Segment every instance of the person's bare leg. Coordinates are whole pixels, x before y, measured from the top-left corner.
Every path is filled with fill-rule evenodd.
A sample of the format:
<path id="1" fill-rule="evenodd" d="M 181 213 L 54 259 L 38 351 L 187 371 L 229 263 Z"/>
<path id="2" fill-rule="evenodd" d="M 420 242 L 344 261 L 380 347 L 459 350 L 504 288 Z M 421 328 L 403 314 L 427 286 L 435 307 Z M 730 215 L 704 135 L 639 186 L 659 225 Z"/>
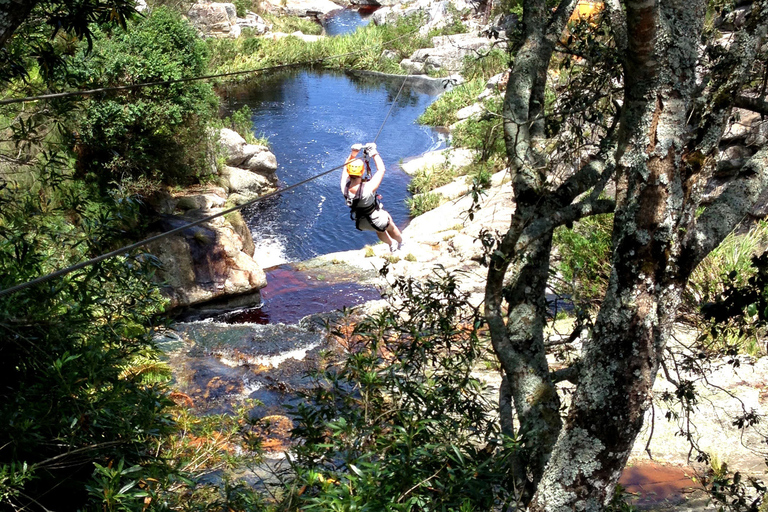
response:
<path id="1" fill-rule="evenodd" d="M 391 246 L 393 242 L 392 238 L 388 235 L 388 230 L 384 232 L 379 231 L 375 231 L 379 239 L 383 242 Z"/>
<path id="2" fill-rule="evenodd" d="M 386 231 L 386 234 L 393 239 L 400 243 L 402 242 L 402 236 L 400 231 L 394 222 L 391 216 L 388 213 L 389 219 L 389 224 Z"/>

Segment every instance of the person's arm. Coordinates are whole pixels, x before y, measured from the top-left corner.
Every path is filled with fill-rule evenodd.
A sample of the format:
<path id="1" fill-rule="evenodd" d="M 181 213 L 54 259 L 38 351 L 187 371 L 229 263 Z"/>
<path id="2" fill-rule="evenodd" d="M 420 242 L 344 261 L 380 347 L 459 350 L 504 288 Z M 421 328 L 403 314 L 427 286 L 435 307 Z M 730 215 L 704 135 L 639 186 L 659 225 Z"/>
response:
<path id="1" fill-rule="evenodd" d="M 376 167 L 376 171 L 370 181 L 366 185 L 367 188 L 372 188 L 373 191 L 376 191 L 380 185 L 383 179 L 385 172 L 385 166 L 381 157 L 377 150 L 375 148 L 371 151 L 369 151 L 369 156 L 373 158 Z"/>

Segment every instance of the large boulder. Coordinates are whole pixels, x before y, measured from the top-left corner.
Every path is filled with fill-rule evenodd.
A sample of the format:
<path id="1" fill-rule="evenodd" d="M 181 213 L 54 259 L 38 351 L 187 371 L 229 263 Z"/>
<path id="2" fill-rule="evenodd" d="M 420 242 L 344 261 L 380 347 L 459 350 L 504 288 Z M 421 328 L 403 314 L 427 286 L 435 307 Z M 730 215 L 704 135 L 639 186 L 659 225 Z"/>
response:
<path id="1" fill-rule="evenodd" d="M 432 39 L 433 47 L 416 50 L 406 62 L 411 70 L 419 64 L 423 64 L 424 73 L 446 69 L 450 71 L 455 72 L 462 69 L 464 58 L 469 55 L 474 55 L 481 52 L 490 50 L 493 43 L 490 39 L 470 34 L 457 34 L 448 36 L 437 36 Z"/>
<path id="2" fill-rule="evenodd" d="M 206 37 L 229 38 L 237 38 L 241 33 L 241 29 L 237 22 L 236 9 L 233 3 L 213 3 L 205 0 L 201 0 L 191 6 L 187 14 L 189 21 L 200 33 Z"/>
<path id="3" fill-rule="evenodd" d="M 247 144 L 244 138 L 236 132 L 230 129 L 222 128 L 219 134 L 219 142 L 224 154 L 227 165 L 236 166 L 242 165 L 252 157 L 263 152 L 269 152 L 269 147 L 260 145 Z"/>
<path id="4" fill-rule="evenodd" d="M 272 178 L 267 176 L 237 167 L 225 166 L 220 173 L 219 184 L 227 190 L 229 194 L 229 201 L 235 204 L 242 204 L 275 189 L 276 183 L 276 179 L 272 173 Z"/>
<path id="5" fill-rule="evenodd" d="M 162 292 L 170 299 L 170 308 L 174 309 L 245 294 L 252 294 L 254 302 L 258 300 L 258 291 L 266 285 L 266 277 L 260 266 L 247 252 L 249 248 L 245 240 L 223 216 L 194 227 L 188 228 L 177 234 L 149 244 L 149 251 L 163 263 L 157 277 L 163 282 Z M 199 210 L 183 216 L 165 215 L 160 217 L 160 231 L 167 231 L 188 224 L 203 215 L 209 215 L 217 210 Z"/>

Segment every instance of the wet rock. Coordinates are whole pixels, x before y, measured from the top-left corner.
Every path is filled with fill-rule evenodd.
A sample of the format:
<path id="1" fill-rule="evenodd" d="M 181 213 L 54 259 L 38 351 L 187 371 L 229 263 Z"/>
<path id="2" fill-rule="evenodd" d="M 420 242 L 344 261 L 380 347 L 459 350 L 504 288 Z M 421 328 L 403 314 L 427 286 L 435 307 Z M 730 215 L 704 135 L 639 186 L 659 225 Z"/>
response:
<path id="1" fill-rule="evenodd" d="M 237 23 L 236 9 L 233 3 L 213 3 L 206 1 L 201 1 L 192 5 L 188 11 L 187 16 L 191 24 L 201 33 L 206 37 L 227 38 L 238 38 L 241 32 L 241 28 Z"/>
<path id="2" fill-rule="evenodd" d="M 266 285 L 265 274 L 253 258 L 245 252 L 243 239 L 226 220 L 220 217 L 148 245 L 149 251 L 163 263 L 157 277 L 164 283 L 162 290 L 170 300 L 169 309 L 189 306 L 225 297 L 257 292 Z M 181 216 L 163 215 L 160 220 L 160 231 L 168 231 L 196 220 L 194 215 Z M 209 215 L 213 210 L 194 210 L 199 215 Z"/>
<path id="3" fill-rule="evenodd" d="M 291 431 L 293 428 L 293 423 L 290 418 L 282 415 L 269 415 L 260 419 L 258 423 L 254 428 L 253 433 L 262 439 L 261 446 L 264 451 L 273 453 L 277 452 L 281 453 L 287 451 L 291 446 Z"/>

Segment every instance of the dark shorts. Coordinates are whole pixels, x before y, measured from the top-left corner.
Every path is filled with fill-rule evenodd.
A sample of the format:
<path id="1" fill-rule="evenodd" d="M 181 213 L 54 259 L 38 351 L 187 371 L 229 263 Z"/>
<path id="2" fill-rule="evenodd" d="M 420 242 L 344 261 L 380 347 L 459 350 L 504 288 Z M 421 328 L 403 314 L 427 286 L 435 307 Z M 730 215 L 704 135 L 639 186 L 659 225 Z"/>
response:
<path id="1" fill-rule="evenodd" d="M 358 219 L 357 224 L 357 229 L 364 231 L 374 231 L 385 232 L 389 225 L 389 215 L 386 210 L 380 209 L 372 212 L 369 216 Z"/>

